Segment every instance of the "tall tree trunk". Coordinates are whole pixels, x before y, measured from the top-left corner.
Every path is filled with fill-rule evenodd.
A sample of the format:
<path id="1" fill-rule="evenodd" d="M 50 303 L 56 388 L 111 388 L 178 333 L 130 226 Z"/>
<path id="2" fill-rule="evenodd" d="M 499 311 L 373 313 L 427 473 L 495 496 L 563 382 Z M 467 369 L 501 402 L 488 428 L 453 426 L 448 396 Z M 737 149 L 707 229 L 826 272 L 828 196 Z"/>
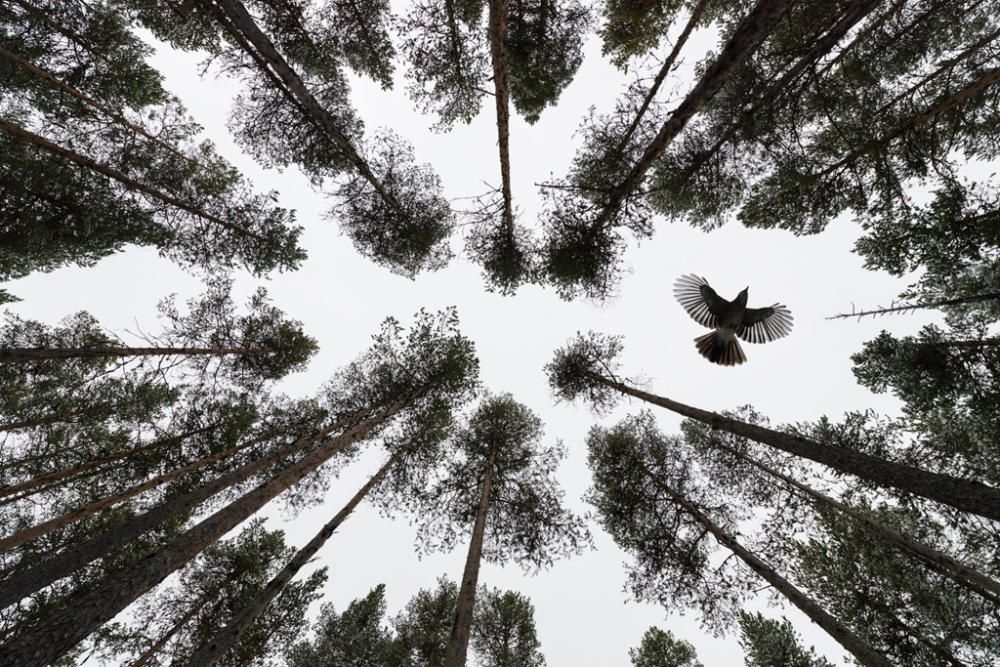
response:
<path id="1" fill-rule="evenodd" d="M 362 410 L 336 420 L 319 431 L 296 439 L 293 443 L 270 454 L 248 463 L 177 497 L 165 501 L 137 516 L 96 536 L 19 571 L 0 583 L 0 609 L 7 607 L 96 560 L 117 550 L 170 520 L 187 514 L 208 498 L 232 486 L 245 481 L 283 459 L 299 453 L 365 414 L 366 410 Z"/>
<path id="2" fill-rule="evenodd" d="M 509 0 L 489 0 L 489 34 L 495 94 L 496 120 L 498 136 L 498 145 L 501 173 L 501 189 L 503 200 L 503 226 L 508 236 L 512 238 L 514 230 L 509 148 L 509 74 L 510 70 L 508 48 L 508 20 Z"/>
<path id="3" fill-rule="evenodd" d="M 269 434 L 213 454 L 203 457 L 188 464 L 154 477 L 114 495 L 104 497 L 85 506 L 45 521 L 1 539 L 0 540 L 0 552 L 8 551 L 26 542 L 45 535 L 91 516 L 102 510 L 118 505 L 128 499 L 174 480 L 188 473 L 201 469 L 228 458 L 271 437 Z"/>
<path id="4" fill-rule="evenodd" d="M 170 206 L 186 212 L 241 236 L 252 238 L 262 242 L 267 240 L 254 232 L 224 220 L 206 211 L 191 203 L 183 201 L 169 194 L 142 183 L 110 167 L 98 163 L 90 158 L 58 145 L 43 137 L 4 119 L 0 118 L 0 129 L 45 151 L 117 182 L 126 188 L 150 197 Z"/>
<path id="5" fill-rule="evenodd" d="M 802 492 L 822 505 L 835 509 L 852 518 L 872 533 L 893 544 L 901 551 L 915 557 L 930 568 L 950 578 L 958 584 L 994 604 L 1000 605 L 1000 582 L 993 579 L 933 548 L 903 533 L 886 526 L 873 517 L 790 477 L 744 453 L 723 444 L 714 444 L 713 446 L 730 453 L 776 479 L 780 480 Z"/>
<path id="6" fill-rule="evenodd" d="M 128 665 L 128 667 L 143 667 L 208 603 L 209 598 L 207 595 L 194 605 L 176 622 L 153 644 L 141 655 L 135 660 Z"/>
<path id="7" fill-rule="evenodd" d="M 744 547 L 732 536 L 714 523 L 682 494 L 672 488 L 663 480 L 648 469 L 644 469 L 645 473 L 654 484 L 672 498 L 682 509 L 750 568 L 770 584 L 787 599 L 838 642 L 862 664 L 868 667 L 891 667 L 891 663 L 881 654 L 875 650 L 834 617 L 827 612 L 811 598 L 775 571 L 771 566 Z"/>
<path id="8" fill-rule="evenodd" d="M 77 359 L 164 356 L 224 356 L 228 355 L 257 356 L 273 352 L 266 348 L 227 347 L 202 348 L 198 347 L 126 347 L 65 348 L 0 348 L 0 363 L 25 363 L 59 359 Z"/>
<path id="9" fill-rule="evenodd" d="M 623 181 L 613 189 L 607 202 L 590 225 L 590 236 L 598 235 L 619 210 L 626 197 L 640 185 L 648 171 L 685 127 L 689 120 L 709 102 L 727 81 L 738 66 L 744 62 L 786 13 L 795 0 L 761 0 L 741 22 L 721 52 L 696 85 L 670 116 Z"/>
<path id="10" fill-rule="evenodd" d="M 692 12 L 684 28 L 657 74 L 633 120 L 617 145 L 614 152 L 620 156 L 627 147 L 650 105 L 655 98 L 663 82 L 673 67 L 691 33 L 700 21 L 709 0 L 699 0 Z"/>
<path id="11" fill-rule="evenodd" d="M 178 148 L 167 143 L 157 137 L 144 128 L 105 106 L 85 93 L 65 82 L 46 70 L 23 58 L 18 54 L 0 46 L 0 56 L 18 65 L 27 71 L 48 82 L 79 101 L 118 123 L 172 154 L 189 162 L 195 162 L 190 157 L 181 152 Z"/>
<path id="12" fill-rule="evenodd" d="M 178 444 L 191 437 L 208 432 L 218 427 L 217 423 L 210 426 L 185 432 L 177 435 L 164 438 L 133 448 L 107 456 L 89 459 L 85 463 L 42 474 L 28 480 L 0 487 L 0 498 L 5 498 L 18 493 L 33 492 L 41 487 L 50 488 L 53 484 L 69 478 L 75 478 L 111 462 L 130 458 L 139 454 Z M 23 494 L 20 498 L 27 497 Z"/>
<path id="13" fill-rule="evenodd" d="M 884 487 L 895 488 L 951 506 L 962 511 L 1000 521 L 1000 490 L 981 483 L 927 471 L 842 447 L 820 443 L 805 438 L 743 422 L 715 413 L 688 406 L 667 398 L 648 393 L 594 373 L 588 373 L 589 377 L 624 394 L 664 408 L 729 433 L 747 438 L 785 452 L 823 464 L 839 472 L 853 475 Z"/>
<path id="14" fill-rule="evenodd" d="M 750 107 L 741 113 L 738 121 L 729 126 L 726 130 L 707 151 L 699 155 L 695 163 L 684 171 L 684 181 L 693 175 L 728 143 L 758 112 L 772 104 L 781 97 L 795 92 L 793 85 L 807 70 L 833 49 L 840 40 L 856 25 L 866 17 L 880 4 L 883 0 L 854 0 L 850 8 L 824 36 L 815 42 L 808 51 L 778 79 L 769 85 Z"/>
<path id="15" fill-rule="evenodd" d="M 455 615 L 446 651 L 443 667 L 465 667 L 472 622 L 477 584 L 482 555 L 482 550 L 489 507 L 498 445 L 494 443 L 487 463 L 480 492 L 480 500 L 474 524 L 461 584 L 456 603 Z"/>
<path id="16" fill-rule="evenodd" d="M 262 590 L 233 616 L 227 625 L 217 631 L 213 636 L 200 646 L 188 661 L 189 667 L 212 667 L 237 645 L 241 636 L 254 621 L 264 612 L 267 607 L 289 584 L 295 576 L 318 552 L 333 534 L 361 502 L 382 480 L 392 467 L 396 465 L 404 454 L 404 449 L 400 447 L 350 500 L 305 546 L 301 548 L 282 570 L 276 574 Z"/>
<path id="17" fill-rule="evenodd" d="M 393 195 L 372 171 L 369 165 L 353 146 L 348 138 L 337 125 L 335 119 L 315 98 L 298 75 L 281 55 L 270 40 L 259 28 L 253 18 L 239 0 L 214 0 L 214 5 L 218 7 L 244 40 L 243 49 L 252 48 L 251 56 L 267 67 L 265 74 L 275 75 L 283 85 L 282 89 L 293 103 L 300 107 L 308 117 L 322 129 L 334 144 L 355 167 L 362 177 L 369 182 L 386 204 L 399 215 L 405 216 L 405 212 Z M 213 0 L 197 0 L 211 12 L 213 8 Z"/>
<path id="18" fill-rule="evenodd" d="M 287 467 L 274 477 L 214 513 L 148 556 L 130 566 L 109 575 L 92 590 L 73 595 L 60 612 L 0 646 L 0 663 L 25 667 L 44 667 L 67 652 L 134 601 L 256 512 L 274 498 L 314 471 L 335 455 L 364 437 L 410 404 L 415 399 L 409 398 L 397 402 L 310 452 L 297 462 Z"/>

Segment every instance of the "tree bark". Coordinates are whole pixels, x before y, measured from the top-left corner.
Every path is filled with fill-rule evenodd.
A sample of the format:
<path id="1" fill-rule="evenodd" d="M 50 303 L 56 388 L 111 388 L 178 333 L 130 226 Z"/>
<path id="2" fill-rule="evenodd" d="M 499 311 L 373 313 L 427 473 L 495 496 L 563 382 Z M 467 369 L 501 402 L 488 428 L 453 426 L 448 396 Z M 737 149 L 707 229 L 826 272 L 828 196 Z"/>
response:
<path id="1" fill-rule="evenodd" d="M 415 399 L 409 398 L 395 403 L 306 455 L 273 478 L 217 511 L 164 546 L 136 563 L 110 575 L 92 590 L 71 596 L 62 610 L 49 619 L 0 646 L 0 663 L 25 667 L 44 667 L 68 651 L 169 575 L 182 567 L 199 553 L 256 512 L 275 497 L 297 483 L 332 457 L 363 437 L 409 405 Z"/>
<path id="2" fill-rule="evenodd" d="M 869 531 L 893 544 L 901 551 L 917 558 L 930 568 L 950 578 L 958 584 L 994 604 L 1000 605 L 1000 582 L 993 579 L 933 548 L 903 533 L 886 526 L 873 517 L 833 498 L 774 469 L 746 454 L 725 445 L 711 445 L 728 452 L 773 477 L 782 481 L 807 495 L 822 504 L 837 510 L 855 520 Z"/>
<path id="3" fill-rule="evenodd" d="M 480 492 L 480 499 L 466 561 L 460 590 L 457 598 L 455 615 L 443 665 L 443 667 L 465 667 L 474 609 L 475 598 L 482 553 L 482 547 L 484 539 L 498 445 L 494 444 L 487 463 Z"/>
<path id="4" fill-rule="evenodd" d="M 369 182 L 386 204 L 398 214 L 405 217 L 405 212 L 396 199 L 378 178 L 337 125 L 332 115 L 320 105 L 299 76 L 277 50 L 271 41 L 259 28 L 253 18 L 239 0 L 214 0 L 215 3 L 245 40 L 244 49 L 251 45 L 255 51 L 251 56 L 258 56 L 267 66 L 271 74 L 277 76 L 284 86 L 283 90 L 328 136 L 333 143 L 355 167 L 364 179 Z M 213 0 L 199 0 L 204 5 L 211 5 Z"/>
<path id="5" fill-rule="evenodd" d="M 761 0 L 752 11 L 743 19 L 721 52 L 696 85 L 670 116 L 623 181 L 612 190 L 608 201 L 590 225 L 590 236 L 598 235 L 617 212 L 627 196 L 640 185 L 647 172 L 684 128 L 690 119 L 710 101 L 726 82 L 738 66 L 743 63 L 783 16 L 795 0 Z"/>
<path id="6" fill-rule="evenodd" d="M 752 570 L 770 584 L 839 643 L 863 665 L 867 667 L 891 667 L 891 663 L 881 654 L 875 650 L 829 613 L 811 598 L 774 570 L 771 566 L 744 547 L 732 536 L 715 524 L 690 501 L 649 470 L 644 468 L 645 473 L 654 484 L 672 498 L 685 512 L 699 523 Z"/>
<path id="7" fill-rule="evenodd" d="M 148 649 L 134 661 L 129 664 L 128 667 L 142 667 L 148 663 L 196 614 L 208 603 L 209 599 L 206 595 L 197 603 L 176 622 Z"/>
<path id="8" fill-rule="evenodd" d="M 123 459 L 127 459 L 141 453 L 180 443 L 190 437 L 211 431 L 217 427 L 218 423 L 208 427 L 191 430 L 181 434 L 161 439 L 111 455 L 91 459 L 82 464 L 42 474 L 25 481 L 0 487 L 0 498 L 4 498 L 21 492 L 30 491 L 70 478 L 74 478 L 109 463 Z"/>
<path id="9" fill-rule="evenodd" d="M 65 82 L 46 70 L 23 58 L 18 54 L 0 46 L 0 57 L 5 58 L 38 77 L 47 81 L 74 98 L 143 137 L 151 143 L 188 162 L 196 162 L 176 148 L 158 138 L 143 127 L 129 120 L 120 114 L 115 112 L 76 88 Z"/>
<path id="10" fill-rule="evenodd" d="M 900 312 L 906 312 L 921 309 L 939 308 L 945 306 L 960 305 L 985 301 L 1000 300 L 1000 292 L 991 292 L 982 294 L 936 301 L 902 305 L 857 312 L 838 314 L 825 319 L 844 319 L 856 317 L 859 319 L 865 316 L 875 316 Z"/>
<path id="11" fill-rule="evenodd" d="M 396 465 L 405 453 L 400 447 L 350 500 L 304 547 L 300 549 L 284 568 L 274 576 L 262 590 L 230 619 L 229 623 L 199 647 L 188 661 L 188 667 L 212 667 L 237 645 L 242 634 L 265 610 L 270 603 L 286 588 L 295 576 L 318 552 L 333 534 L 361 502 L 382 480 L 392 467 Z"/>
<path id="12" fill-rule="evenodd" d="M 709 0 L 700 0 L 693 10 L 683 30 L 657 74 L 632 122 L 616 147 L 615 153 L 620 154 L 624 151 L 641 122 L 641 121 L 665 79 L 674 65 L 690 35 L 701 19 L 705 8 Z"/>
<path id="13" fill-rule="evenodd" d="M 945 504 L 966 512 L 1000 521 L 1000 490 L 981 483 L 927 471 L 842 447 L 825 444 L 751 424 L 679 403 L 667 398 L 648 393 L 589 371 L 589 377 L 624 394 L 664 408 L 734 435 L 742 436 L 788 453 L 820 463 L 842 473 L 851 474 L 884 487 L 891 487 Z"/>
<path id="14" fill-rule="evenodd" d="M 208 348 L 192 347 L 96 347 L 92 348 L 0 348 L 0 363 L 26 363 L 59 359 L 79 359 L 158 356 L 223 356 L 227 355 L 256 356 L 270 353 L 272 350 L 265 348 L 224 347 Z"/>
<path id="15" fill-rule="evenodd" d="M 43 150 L 115 181 L 129 189 L 156 199 L 163 203 L 191 214 L 241 236 L 253 238 L 259 241 L 267 241 L 263 237 L 256 233 L 222 219 L 196 206 L 140 182 L 112 168 L 102 165 L 87 157 L 62 147 L 7 120 L 0 118 L 0 129 Z"/>
<path id="16" fill-rule="evenodd" d="M 509 0 L 489 0 L 489 33 L 495 95 L 496 121 L 498 136 L 498 145 L 501 173 L 501 189 L 503 200 L 503 228 L 512 239 L 514 230 L 509 148 L 509 77 L 508 30 L 507 16 L 509 8 Z"/>
<path id="17" fill-rule="evenodd" d="M 210 497 L 259 473 L 283 458 L 296 455 L 364 414 L 364 409 L 335 421 L 319 431 L 299 438 L 287 446 L 220 476 L 188 492 L 163 502 L 140 515 L 83 542 L 17 572 L 0 583 L 0 609 L 7 607 L 96 560 L 118 549 L 172 519 L 186 514 Z"/>
<path id="18" fill-rule="evenodd" d="M 130 498 L 174 480 L 186 474 L 224 460 L 271 437 L 270 435 L 260 436 L 247 442 L 207 456 L 133 486 L 119 493 L 102 498 L 85 506 L 0 539 L 0 552 L 8 551 L 24 543 L 65 527 L 121 503 Z"/>

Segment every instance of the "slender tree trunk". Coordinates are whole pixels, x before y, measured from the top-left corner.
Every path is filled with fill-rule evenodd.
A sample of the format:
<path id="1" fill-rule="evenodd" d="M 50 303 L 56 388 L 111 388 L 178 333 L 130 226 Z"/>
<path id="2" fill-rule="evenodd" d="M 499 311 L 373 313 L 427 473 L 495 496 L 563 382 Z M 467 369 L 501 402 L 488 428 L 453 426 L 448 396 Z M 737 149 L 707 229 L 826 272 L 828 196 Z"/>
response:
<path id="1" fill-rule="evenodd" d="M 855 0 L 844 16 L 791 67 L 780 78 L 773 82 L 753 104 L 741 114 L 739 120 L 728 127 L 721 137 L 705 152 L 698 157 L 695 163 L 683 172 L 685 181 L 693 175 L 728 143 L 760 110 L 770 106 L 781 97 L 796 92 L 792 84 L 821 58 L 832 50 L 841 39 L 855 26 L 866 17 L 880 4 L 883 0 Z"/>
<path id="2" fill-rule="evenodd" d="M 903 313 L 923 309 L 938 308 L 944 306 L 961 305 L 986 301 L 1000 300 L 1000 292 L 991 292 L 982 294 L 935 301 L 901 305 L 864 311 L 838 314 L 825 319 L 844 319 L 857 317 L 859 319 L 866 316 L 876 316 L 895 313 Z"/>
<path id="3" fill-rule="evenodd" d="M 140 135 L 150 142 L 162 148 L 172 154 L 189 162 L 195 162 L 175 147 L 163 141 L 138 124 L 132 122 L 120 114 L 115 112 L 83 92 L 60 79 L 46 70 L 23 58 L 18 54 L 0 46 L 0 56 L 17 64 L 24 69 L 38 77 L 45 80 L 74 98 L 109 118 Z"/>
<path id="4" fill-rule="evenodd" d="M 245 47 L 252 47 L 256 56 L 266 63 L 270 73 L 277 76 L 284 86 L 283 90 L 328 136 L 333 143 L 355 167 L 363 178 L 369 182 L 385 203 L 399 215 L 406 214 L 394 196 L 375 175 L 368 164 L 337 125 L 333 117 L 315 98 L 298 75 L 281 55 L 270 40 L 259 28 L 253 18 L 239 0 L 213 0 L 230 22 L 245 40 Z M 212 0 L 198 0 L 204 5 L 212 5 Z"/>
<path id="5" fill-rule="evenodd" d="M 71 421 L 75 418 L 83 415 L 83 411 L 77 411 L 73 412 L 63 413 L 0 424 L 0 432 L 12 431 L 16 430 L 43 426 Z"/>
<path id="6" fill-rule="evenodd" d="M 839 643 L 863 665 L 867 667 L 891 667 L 891 663 L 881 654 L 875 650 L 829 613 L 811 598 L 775 571 L 771 566 L 744 547 L 732 536 L 715 524 L 682 494 L 672 488 L 658 476 L 645 468 L 645 473 L 654 484 L 668 495 L 690 516 L 749 567 L 777 590 Z"/>
<path id="7" fill-rule="evenodd" d="M 509 0 L 489 0 L 489 33 L 494 82 L 498 146 L 502 181 L 501 188 L 503 200 L 503 226 L 509 236 L 513 237 L 514 225 L 510 170 L 509 141 L 509 83 L 508 22 Z"/>
<path id="8" fill-rule="evenodd" d="M 128 488 L 120 493 L 102 498 L 85 506 L 0 539 L 0 552 L 8 551 L 24 543 L 65 527 L 123 502 L 128 499 L 174 480 L 188 473 L 204 468 L 233 456 L 239 452 L 266 440 L 272 436 L 265 435 L 225 450 L 212 454 Z"/>
<path id="9" fill-rule="evenodd" d="M 247 480 L 281 460 L 299 453 L 363 415 L 366 411 L 362 410 L 337 420 L 317 432 L 298 438 L 289 445 L 222 475 L 188 492 L 160 503 L 146 512 L 81 543 L 17 572 L 0 583 L 0 609 L 7 607 L 96 560 L 117 550 L 170 520 L 187 514 L 208 498 L 230 487 Z"/>
<path id="10" fill-rule="evenodd" d="M 458 27 L 454 5 L 454 0 L 444 0 L 444 5 L 449 34 L 452 57 L 452 61 L 455 69 L 456 75 L 459 80 L 463 79 L 464 75 L 462 71 L 462 42 Z"/>
<path id="11" fill-rule="evenodd" d="M 196 615 L 200 612 L 203 607 L 208 603 L 210 597 L 206 596 L 194 605 L 157 640 L 154 644 L 135 660 L 128 665 L 128 667 L 143 667 Z"/>
<path id="12" fill-rule="evenodd" d="M 933 548 L 903 533 L 886 526 L 873 517 L 833 498 L 774 469 L 746 454 L 728 446 L 720 444 L 711 445 L 730 453 L 774 478 L 782 481 L 807 495 L 822 505 L 835 509 L 852 518 L 872 533 L 893 544 L 901 551 L 917 558 L 930 568 L 950 578 L 958 584 L 994 604 L 1000 605 L 1000 582 L 993 579 Z"/>
<path id="13" fill-rule="evenodd" d="M 42 474 L 25 481 L 0 487 L 0 499 L 16 494 L 44 487 L 50 488 L 53 482 L 59 482 L 68 478 L 75 478 L 111 462 L 130 458 L 136 455 L 177 444 L 193 436 L 205 433 L 217 428 L 218 424 L 214 424 L 208 427 L 191 430 L 181 434 L 161 439 L 111 455 L 87 460 L 85 463 Z"/>
<path id="14" fill-rule="evenodd" d="M 728 80 L 737 67 L 743 63 L 786 13 L 795 0 L 761 0 L 752 11 L 743 19 L 721 52 L 696 85 L 670 116 L 624 180 L 612 190 L 608 201 L 590 225 L 590 236 L 598 235 L 619 210 L 626 197 L 640 185 L 648 171 L 685 127 L 689 120 L 708 103 Z"/>
<path id="15" fill-rule="evenodd" d="M 456 603 L 455 617 L 447 647 L 443 667 L 465 667 L 472 622 L 477 584 L 482 555 L 482 550 L 489 507 L 498 445 L 494 443 L 487 463 L 480 492 L 480 500 L 474 524 L 461 584 Z"/>
<path id="16" fill-rule="evenodd" d="M 1000 490 L 981 483 L 932 472 L 890 461 L 854 450 L 818 442 L 744 422 L 690 406 L 634 388 L 620 382 L 589 372 L 588 377 L 618 391 L 729 433 L 747 438 L 785 452 L 820 463 L 839 472 L 853 475 L 884 487 L 894 488 L 952 506 L 956 509 L 1000 521 Z"/>
<path id="17" fill-rule="evenodd" d="M 879 29 L 882 25 L 902 8 L 907 2 L 907 0 L 895 0 L 895 2 L 883 13 L 876 18 L 856 34 L 854 38 L 828 62 L 816 72 L 816 77 L 820 78 L 841 61 L 845 56 L 853 51 L 859 44 L 863 44 L 875 30 Z"/>
<path id="18" fill-rule="evenodd" d="M 0 118 L 0 129 L 62 159 L 69 161 L 115 181 L 129 189 L 156 199 L 163 203 L 196 216 L 206 221 L 224 228 L 236 234 L 262 241 L 267 241 L 258 234 L 249 230 L 224 220 L 192 204 L 181 200 L 171 195 L 144 184 L 114 169 L 101 164 L 85 156 L 62 147 L 49 140 L 4 119 Z"/>
<path id="19" fill-rule="evenodd" d="M 663 82 L 673 67 L 691 33 L 700 21 L 709 0 L 699 0 L 692 12 L 683 30 L 657 74 L 633 120 L 616 147 L 614 153 L 620 155 L 625 150 L 650 105 L 655 98 Z"/>
<path id="20" fill-rule="evenodd" d="M 58 359 L 80 359 L 161 356 L 224 356 L 228 355 L 255 356 L 267 354 L 272 351 L 266 348 L 225 347 L 205 348 L 195 347 L 95 347 L 91 348 L 0 348 L 0 363 L 26 363 Z"/>
<path id="21" fill-rule="evenodd" d="M 897 138 L 914 130 L 930 122 L 941 115 L 964 104 L 989 88 L 1000 83 L 1000 68 L 987 71 L 977 79 L 967 83 L 964 87 L 938 102 L 923 112 L 911 117 L 904 123 L 883 135 L 876 140 L 849 152 L 838 161 L 816 174 L 815 178 L 820 179 L 838 170 L 852 165 L 863 156 L 876 149 L 886 146 Z"/>
<path id="22" fill-rule="evenodd" d="M 199 553 L 256 512 L 275 497 L 294 485 L 338 453 L 364 437 L 411 403 L 413 398 L 399 401 L 307 454 L 297 462 L 287 467 L 273 478 L 217 511 L 164 546 L 136 563 L 110 575 L 92 590 L 71 596 L 62 611 L 0 647 L 0 663 L 25 667 L 44 667 L 68 651 L 169 575 L 182 567 Z"/>
<path id="23" fill-rule="evenodd" d="M 252 623 L 264 612 L 267 607 L 289 584 L 296 575 L 318 552 L 367 495 L 378 486 L 389 470 L 397 464 L 404 454 L 404 449 L 400 447 L 350 500 L 305 546 L 300 549 L 284 568 L 273 577 L 264 589 L 238 611 L 223 628 L 219 629 L 212 637 L 200 646 L 188 661 L 188 667 L 212 667 L 237 645 L 241 636 Z"/>

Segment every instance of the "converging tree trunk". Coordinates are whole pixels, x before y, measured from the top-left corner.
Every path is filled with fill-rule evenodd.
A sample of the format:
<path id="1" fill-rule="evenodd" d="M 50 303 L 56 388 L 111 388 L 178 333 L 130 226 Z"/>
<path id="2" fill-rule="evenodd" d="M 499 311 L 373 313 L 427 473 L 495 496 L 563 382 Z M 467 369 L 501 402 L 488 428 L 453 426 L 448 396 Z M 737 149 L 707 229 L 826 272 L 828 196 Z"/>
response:
<path id="1" fill-rule="evenodd" d="M 405 398 L 383 409 L 341 435 L 333 438 L 240 498 L 230 503 L 146 557 L 121 571 L 112 573 L 93 589 L 72 596 L 60 612 L 0 646 L 0 664 L 14 664 L 24 667 L 44 667 L 69 650 L 173 572 L 182 567 L 199 553 L 284 491 L 318 468 L 332 457 L 368 434 L 410 404 L 415 398 Z"/>
<path id="2" fill-rule="evenodd" d="M 465 667 L 466 659 L 472 624 L 475 599 L 488 511 L 490 506 L 492 485 L 498 445 L 494 443 L 484 472 L 480 493 L 480 499 L 456 605 L 454 620 L 446 651 L 443 667 Z"/>
<path id="3" fill-rule="evenodd" d="M 379 484 L 392 467 L 398 463 L 406 451 L 400 447 L 361 488 L 341 510 L 301 549 L 294 556 L 284 568 L 275 575 L 263 590 L 237 612 L 223 628 L 198 648 L 187 663 L 192 667 L 212 667 L 237 645 L 242 634 L 265 610 L 270 603 L 285 589 L 295 576 L 318 552 L 367 495 Z"/>
<path id="4" fill-rule="evenodd" d="M 507 17 L 509 9 L 509 0 L 489 0 L 489 34 L 495 96 L 496 118 L 498 137 L 498 145 L 501 173 L 501 189 L 503 200 L 503 225 L 508 235 L 513 235 L 513 211 L 510 169 L 509 142 L 509 76 L 510 70 L 508 48 L 508 26 Z"/>
<path id="5" fill-rule="evenodd" d="M 206 595 L 195 604 L 180 618 L 155 642 L 135 660 L 128 665 L 128 667 L 142 667 L 148 663 L 192 618 L 194 618 L 209 601 L 209 597 Z"/>
<path id="6" fill-rule="evenodd" d="M 891 667 L 891 663 L 808 596 L 779 574 L 769 565 L 743 546 L 731 535 L 715 524 L 690 501 L 671 487 L 657 475 L 645 468 L 645 473 L 657 488 L 661 489 L 690 516 L 700 524 L 752 570 L 770 584 L 787 599 L 836 640 L 862 664 L 868 667 Z"/>
<path id="7" fill-rule="evenodd" d="M 615 380 L 587 371 L 588 377 L 624 394 L 664 408 L 726 432 L 745 437 L 788 453 L 823 464 L 839 472 L 853 475 L 884 487 L 894 488 L 949 505 L 959 510 L 1000 521 L 1000 490 L 981 483 L 931 472 L 842 447 L 825 444 L 744 422 L 690 406 L 634 388 Z"/>

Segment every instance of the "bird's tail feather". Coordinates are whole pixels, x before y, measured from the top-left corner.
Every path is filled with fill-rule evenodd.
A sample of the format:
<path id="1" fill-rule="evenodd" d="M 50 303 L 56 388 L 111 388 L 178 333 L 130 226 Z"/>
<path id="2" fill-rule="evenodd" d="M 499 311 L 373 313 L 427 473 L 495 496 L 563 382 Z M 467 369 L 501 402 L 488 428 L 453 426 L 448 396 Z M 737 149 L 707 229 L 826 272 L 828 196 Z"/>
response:
<path id="1" fill-rule="evenodd" d="M 742 364 L 747 360 L 735 335 L 717 331 L 695 338 L 696 346 L 700 354 L 713 363 L 728 366 Z"/>

